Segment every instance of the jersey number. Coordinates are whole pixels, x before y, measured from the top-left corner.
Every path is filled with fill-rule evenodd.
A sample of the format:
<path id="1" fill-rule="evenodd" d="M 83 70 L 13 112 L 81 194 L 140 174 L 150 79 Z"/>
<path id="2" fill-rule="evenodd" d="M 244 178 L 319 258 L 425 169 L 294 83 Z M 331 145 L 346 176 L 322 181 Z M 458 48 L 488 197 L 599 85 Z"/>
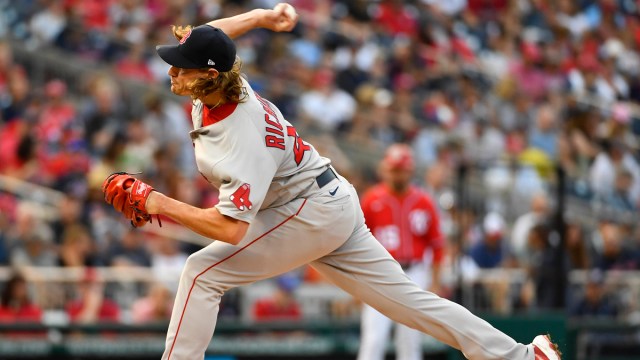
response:
<path id="1" fill-rule="evenodd" d="M 294 137 L 294 150 L 293 148 L 295 162 L 299 166 L 303 159 L 305 152 L 311 149 L 309 145 L 305 143 L 299 135 L 296 130 L 293 126 L 287 126 L 287 135 L 293 137 Z"/>
<path id="2" fill-rule="evenodd" d="M 377 227 L 374 235 L 377 240 L 383 245 L 383 247 L 389 251 L 393 251 L 398 249 L 400 245 L 400 236 L 398 227 L 394 225 L 390 225 L 386 226 Z"/>

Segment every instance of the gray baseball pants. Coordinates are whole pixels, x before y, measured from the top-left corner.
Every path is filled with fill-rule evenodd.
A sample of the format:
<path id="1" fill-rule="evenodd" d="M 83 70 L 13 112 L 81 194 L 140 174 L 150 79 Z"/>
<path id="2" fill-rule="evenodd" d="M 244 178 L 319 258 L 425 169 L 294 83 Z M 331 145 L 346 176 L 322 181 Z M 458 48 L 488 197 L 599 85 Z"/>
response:
<path id="1" fill-rule="evenodd" d="M 395 321 L 428 334 L 448 345 L 461 350 L 468 359 L 483 359 L 534 360 L 534 352 L 531 346 L 518 343 L 463 307 L 420 288 L 405 275 L 400 266 L 377 241 L 366 227 L 356 191 L 344 178 L 340 177 L 303 199 L 297 199 L 281 206 L 260 211 L 250 226 L 244 239 L 236 246 L 218 241 L 191 255 L 183 269 L 168 331 L 163 360 L 187 360 L 202 359 L 213 335 L 221 297 L 229 289 L 278 275 L 309 263 L 338 286 Z M 337 188 L 333 196 L 328 192 Z"/>

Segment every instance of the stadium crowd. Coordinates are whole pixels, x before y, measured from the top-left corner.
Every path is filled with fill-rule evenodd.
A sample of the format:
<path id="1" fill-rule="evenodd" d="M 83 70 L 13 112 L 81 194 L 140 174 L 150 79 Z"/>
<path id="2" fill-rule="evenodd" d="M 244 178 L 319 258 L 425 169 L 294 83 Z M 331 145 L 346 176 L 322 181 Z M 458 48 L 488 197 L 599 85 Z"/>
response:
<path id="1" fill-rule="evenodd" d="M 442 211 L 444 231 L 449 237 L 448 255 L 471 279 L 481 268 L 522 268 L 529 277 L 511 303 L 519 310 L 569 308 L 577 315 L 600 313 L 614 316 L 623 312 L 607 292 L 603 275 L 609 270 L 640 270 L 640 229 L 610 214 L 635 212 L 640 204 L 640 165 L 638 155 L 640 80 L 640 1 L 613 0 L 401 0 L 292 0 L 302 21 L 290 35 L 257 30 L 236 40 L 244 71 L 255 90 L 272 101 L 318 150 L 334 160 L 334 166 L 363 191 L 375 181 L 376 169 L 353 160 L 343 145 L 377 155 L 394 142 L 406 142 L 413 147 L 420 171 L 415 180 L 431 193 Z M 10 192 L 0 192 L 0 266 L 140 266 L 152 268 L 161 282 L 135 304 L 134 320 L 165 316 L 183 263 L 195 247 L 132 229 L 101 200 L 100 184 L 113 171 L 140 172 L 150 184 L 173 197 L 201 207 L 215 205 L 217 192 L 197 174 L 189 136 L 190 106 L 163 94 L 168 85 L 167 66 L 155 54 L 154 45 L 171 42 L 170 24 L 198 24 L 258 7 L 272 7 L 276 1 L 126 0 L 0 0 L 0 150 L 0 174 L 59 190 L 65 194 L 57 220 L 42 221 L 31 206 Z M 83 74 L 74 85 L 53 76 L 37 83 L 27 65 L 15 60 L 11 50 L 17 45 L 36 52 L 62 51 L 69 62 L 105 64 L 108 70 Z M 565 193 L 597 210 L 585 218 L 568 214 L 564 237 L 566 259 L 554 260 L 558 244 L 557 227 L 553 226 L 558 168 L 567 176 Z M 72 319 L 117 319 L 117 304 L 97 305 L 90 271 L 75 299 L 65 306 Z M 570 295 L 567 304 L 558 304 L 550 284 L 561 270 L 592 269 L 585 297 Z M 25 320 L 37 315 L 18 276 L 4 290 L 0 318 L 12 305 L 25 303 Z M 482 195 L 464 204 L 454 188 L 462 169 L 481 180 Z M 122 86 L 121 78 L 148 84 L 148 93 L 131 94 Z M 144 105 L 136 111 L 132 97 Z"/>

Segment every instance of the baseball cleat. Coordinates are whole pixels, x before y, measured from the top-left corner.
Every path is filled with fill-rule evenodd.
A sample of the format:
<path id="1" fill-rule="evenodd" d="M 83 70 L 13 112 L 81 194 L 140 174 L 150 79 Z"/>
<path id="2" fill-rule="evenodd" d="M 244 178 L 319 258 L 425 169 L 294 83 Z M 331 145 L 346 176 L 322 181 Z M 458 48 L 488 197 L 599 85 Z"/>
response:
<path id="1" fill-rule="evenodd" d="M 534 350 L 535 360 L 561 360 L 561 354 L 558 349 L 558 346 L 551 341 L 549 335 L 537 335 L 532 342 Z"/>

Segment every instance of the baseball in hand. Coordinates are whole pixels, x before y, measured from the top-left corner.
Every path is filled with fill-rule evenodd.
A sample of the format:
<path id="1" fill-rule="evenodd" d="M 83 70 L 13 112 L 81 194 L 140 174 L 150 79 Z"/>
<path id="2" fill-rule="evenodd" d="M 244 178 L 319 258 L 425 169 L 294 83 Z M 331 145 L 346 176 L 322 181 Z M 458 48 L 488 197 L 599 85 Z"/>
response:
<path id="1" fill-rule="evenodd" d="M 284 13 L 291 19 L 295 19 L 295 18 L 297 15 L 295 8 L 291 5 L 287 3 L 285 3 L 284 6 Z"/>

